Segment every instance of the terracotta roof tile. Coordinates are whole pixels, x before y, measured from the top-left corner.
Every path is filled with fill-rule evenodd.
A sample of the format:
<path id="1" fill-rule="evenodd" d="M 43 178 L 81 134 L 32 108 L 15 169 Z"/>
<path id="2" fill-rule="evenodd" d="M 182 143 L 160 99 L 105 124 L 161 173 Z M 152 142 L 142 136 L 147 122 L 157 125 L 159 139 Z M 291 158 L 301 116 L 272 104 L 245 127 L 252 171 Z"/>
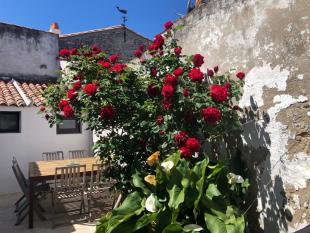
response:
<path id="1" fill-rule="evenodd" d="M 12 81 L 8 82 L 2 81 L 0 79 L 0 105 L 9 106 L 26 106 L 26 104 L 23 98 L 19 92 L 14 85 Z M 45 88 L 47 88 L 46 84 L 42 84 L 26 83 L 27 82 L 21 83 L 21 84 L 17 82 L 17 84 L 23 92 L 28 99 L 32 101 L 32 105 L 39 106 L 43 105 L 45 100 L 42 94 L 43 94 Z"/>

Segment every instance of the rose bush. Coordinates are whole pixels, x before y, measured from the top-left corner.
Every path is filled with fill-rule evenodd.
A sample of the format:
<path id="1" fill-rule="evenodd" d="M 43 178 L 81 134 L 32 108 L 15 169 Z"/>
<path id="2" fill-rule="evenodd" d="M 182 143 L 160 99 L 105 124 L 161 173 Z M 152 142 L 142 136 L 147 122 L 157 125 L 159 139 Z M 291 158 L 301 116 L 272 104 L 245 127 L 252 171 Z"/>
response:
<path id="1" fill-rule="evenodd" d="M 102 229 L 107 229 L 107 232 L 125 232 L 112 227 L 111 219 L 127 209 L 126 205 L 137 204 L 138 209 L 132 210 L 134 215 L 129 215 L 136 221 L 139 215 L 148 223 L 139 228 L 150 227 L 150 223 L 160 215 L 140 215 L 145 212 L 146 203 L 162 202 L 163 209 L 174 207 L 172 220 L 166 225 L 177 224 L 183 228 L 184 224 L 179 222 L 188 217 L 187 223 L 201 223 L 203 229 L 215 232 L 207 224 L 206 213 L 216 216 L 215 222 L 231 222 L 231 216 L 244 224 L 237 207 L 227 207 L 234 204 L 233 196 L 241 193 L 232 195 L 227 187 L 227 180 L 220 184 L 212 178 L 213 168 L 220 173 L 213 176 L 218 178 L 222 170 L 216 169 L 222 164 L 212 160 L 212 167 L 209 163 L 207 145 L 215 138 L 220 138 L 239 126 L 238 109 L 233 105 L 239 99 L 245 76 L 241 71 L 234 75 L 230 72 L 219 74 L 219 67 L 208 68 L 206 73 L 201 68 L 206 58 L 200 54 L 189 56 L 182 55 L 182 49 L 173 37 L 173 27 L 169 21 L 165 26 L 166 30 L 164 34 L 155 36 L 153 42 L 144 53 L 144 46 L 140 46 L 134 54 L 139 61 L 124 65 L 117 55 L 108 56 L 96 46 L 60 51 L 60 58 L 67 60 L 67 65 L 58 84 L 49 87 L 44 94 L 47 100 L 45 115 L 51 126 L 64 118 L 73 117 L 87 124 L 97 137 L 94 149 L 104 163 L 110 164 L 104 176 L 116 180 L 114 188 L 130 194 L 122 206 L 103 221 Z M 172 177 L 150 166 L 152 159 L 145 161 L 153 151 L 166 155 L 176 154 L 179 158 L 173 163 L 175 167 L 188 167 L 179 171 L 181 180 L 168 180 Z M 227 214 L 227 218 L 216 214 L 208 207 L 201 205 L 200 201 L 206 194 L 208 186 L 222 194 L 226 204 L 218 214 Z M 172 186 L 188 195 L 189 200 L 196 201 L 195 206 L 184 200 L 175 206 L 176 196 L 170 195 L 169 190 Z M 135 181 L 142 173 L 146 178 L 142 181 L 153 185 L 152 194 L 147 199 L 146 194 Z M 204 164 L 199 178 L 187 177 L 188 173 L 193 174 L 195 167 Z M 189 216 L 179 213 L 183 207 L 193 211 Z M 172 164 L 163 158 L 166 171 Z M 193 188 L 188 190 L 186 182 L 190 182 Z M 124 224 L 129 218 L 123 218 Z M 132 181 L 133 173 L 136 178 Z M 189 190 L 195 193 L 188 194 Z M 210 202 L 212 206 L 213 198 Z"/>

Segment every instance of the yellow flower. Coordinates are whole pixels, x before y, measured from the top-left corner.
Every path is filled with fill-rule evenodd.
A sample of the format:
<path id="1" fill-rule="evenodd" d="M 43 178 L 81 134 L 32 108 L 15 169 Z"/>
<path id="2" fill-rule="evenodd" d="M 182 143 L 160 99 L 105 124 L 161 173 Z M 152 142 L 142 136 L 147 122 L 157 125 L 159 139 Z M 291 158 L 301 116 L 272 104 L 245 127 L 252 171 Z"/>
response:
<path id="1" fill-rule="evenodd" d="M 156 186 L 156 179 L 155 175 L 148 175 L 144 177 L 144 180 L 148 183 L 152 185 Z"/>
<path id="2" fill-rule="evenodd" d="M 149 166 L 152 166 L 159 161 L 160 151 L 157 151 L 150 156 L 149 157 L 146 162 Z"/>

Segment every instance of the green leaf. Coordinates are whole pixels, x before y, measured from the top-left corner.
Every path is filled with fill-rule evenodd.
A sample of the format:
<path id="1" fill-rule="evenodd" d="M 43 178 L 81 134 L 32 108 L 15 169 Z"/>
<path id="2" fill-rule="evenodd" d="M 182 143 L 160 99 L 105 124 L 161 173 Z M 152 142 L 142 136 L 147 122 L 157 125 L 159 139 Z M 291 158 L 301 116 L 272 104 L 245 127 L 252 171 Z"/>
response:
<path id="1" fill-rule="evenodd" d="M 156 219 L 157 215 L 157 213 L 153 213 L 151 214 L 145 214 L 140 217 L 137 221 L 136 224 L 133 229 L 133 232 L 138 230 L 148 225 L 153 221 Z"/>
<path id="2" fill-rule="evenodd" d="M 194 206 L 197 210 L 201 197 L 203 194 L 205 179 L 205 173 L 208 162 L 208 161 L 209 160 L 205 159 L 200 162 L 197 163 L 193 169 L 193 173 L 195 174 L 198 179 L 198 180 L 196 183 L 196 188 L 198 192 L 198 196 L 194 203 Z"/>
<path id="3" fill-rule="evenodd" d="M 215 197 L 220 196 L 221 194 L 219 190 L 217 188 L 216 184 L 211 183 L 208 187 L 206 191 L 206 197 L 212 200 L 214 196 Z"/>
<path id="4" fill-rule="evenodd" d="M 226 225 L 227 231 L 227 233 L 244 233 L 245 229 L 245 221 L 243 215 L 242 217 L 238 217 L 240 218 L 235 219 L 233 224 L 230 224 Z"/>
<path id="5" fill-rule="evenodd" d="M 224 221 L 223 221 L 215 216 L 211 215 L 212 214 L 205 213 L 204 216 L 205 220 L 208 230 L 212 233 L 227 233 L 226 227 Z"/>
<path id="6" fill-rule="evenodd" d="M 133 193 L 129 194 L 120 207 L 112 211 L 112 215 L 108 223 L 107 229 L 106 233 L 111 233 L 117 226 L 131 218 L 131 217 L 135 215 L 139 215 L 144 209 L 144 208 L 141 203 L 142 203 L 142 199 L 137 191 Z"/>
<path id="7" fill-rule="evenodd" d="M 138 188 L 141 188 L 143 192 L 143 193 L 147 195 L 151 193 L 151 191 L 147 186 L 144 181 L 142 177 L 142 174 L 140 172 L 136 171 L 134 175 L 132 177 L 134 186 Z"/>
<path id="8" fill-rule="evenodd" d="M 178 208 L 180 204 L 184 202 L 185 194 L 185 189 L 182 188 L 176 185 L 175 185 L 171 188 L 173 189 L 168 190 L 169 195 L 169 199 L 168 206 L 172 208 L 176 209 Z"/>
<path id="9" fill-rule="evenodd" d="M 169 225 L 164 229 L 162 233 L 182 233 L 183 229 L 181 225 L 179 224 L 171 224 Z"/>

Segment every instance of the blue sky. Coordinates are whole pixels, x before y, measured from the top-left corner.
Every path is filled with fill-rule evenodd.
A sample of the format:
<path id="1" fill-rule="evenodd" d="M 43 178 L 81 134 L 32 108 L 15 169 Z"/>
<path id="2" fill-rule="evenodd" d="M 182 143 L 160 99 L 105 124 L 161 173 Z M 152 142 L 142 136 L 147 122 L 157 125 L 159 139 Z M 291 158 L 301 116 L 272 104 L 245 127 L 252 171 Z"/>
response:
<path id="1" fill-rule="evenodd" d="M 175 20 L 180 17 L 177 13 L 185 14 L 186 10 L 186 0 L 90 0 L 86 1 L 80 0 L 0 0 L 0 22 L 10 23 L 42 30 L 48 30 L 51 22 L 58 22 L 61 30 L 64 34 L 94 29 L 102 28 L 114 25 L 121 24 L 121 14 L 116 10 L 115 6 L 117 5 L 128 10 L 128 27 L 145 36 L 151 38 L 155 35 L 163 30 L 163 23 L 169 20 Z"/>

